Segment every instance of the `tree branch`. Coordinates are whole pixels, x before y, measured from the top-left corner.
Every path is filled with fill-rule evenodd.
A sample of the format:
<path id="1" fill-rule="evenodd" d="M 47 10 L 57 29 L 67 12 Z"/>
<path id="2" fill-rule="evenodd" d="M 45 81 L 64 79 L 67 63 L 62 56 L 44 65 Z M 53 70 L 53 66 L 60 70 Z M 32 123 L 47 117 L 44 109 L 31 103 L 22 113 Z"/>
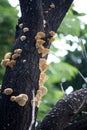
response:
<path id="1" fill-rule="evenodd" d="M 71 124 L 73 125 L 70 125 L 63 130 L 77 130 L 78 127 L 78 130 L 86 130 L 87 128 L 87 119 L 83 119 L 79 121 L 76 121 L 78 122 Z"/>
<path id="2" fill-rule="evenodd" d="M 71 94 L 65 97 L 56 103 L 56 104 L 52 109 L 45 117 L 40 125 L 37 130 L 45 130 L 43 129 L 52 130 L 64 130 L 62 129 L 66 130 L 64 128 L 68 126 L 68 124 L 78 113 L 76 115 L 76 112 L 79 108 L 79 110 L 79 112 L 80 112 L 86 108 L 87 108 L 87 89 L 80 89 L 82 90 L 78 90 Z M 83 101 L 85 101 L 82 107 L 81 108 L 80 110 L 79 107 L 80 109 L 81 104 L 82 106 Z M 70 126 L 69 128 L 71 128 Z"/>

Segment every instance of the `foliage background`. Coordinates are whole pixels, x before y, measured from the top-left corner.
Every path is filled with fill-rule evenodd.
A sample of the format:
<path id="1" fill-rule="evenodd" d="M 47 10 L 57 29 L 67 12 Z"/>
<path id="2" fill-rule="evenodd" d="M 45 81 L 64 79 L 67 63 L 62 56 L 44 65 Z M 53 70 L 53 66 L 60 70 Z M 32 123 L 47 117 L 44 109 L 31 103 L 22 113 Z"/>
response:
<path id="1" fill-rule="evenodd" d="M 62 23 L 60 27 L 57 31 L 57 35 L 55 37 L 55 42 L 51 45 L 51 49 L 50 53 L 48 57 L 48 63 L 50 59 L 56 59 L 50 61 L 50 66 L 48 71 L 47 72 L 48 77 L 49 75 L 48 81 L 44 84 L 46 85 L 48 89 L 48 93 L 43 99 L 40 107 L 37 121 L 41 121 L 44 116 L 51 108 L 56 102 L 58 100 L 62 98 L 63 97 L 63 93 L 61 90 L 60 83 L 64 84 L 63 85 L 64 90 L 65 90 L 70 86 L 72 86 L 74 90 L 84 87 L 86 87 L 86 84 L 78 72 L 80 71 L 84 76 L 84 77 L 86 81 L 87 73 L 87 62 L 86 64 L 87 57 L 86 53 L 87 43 L 86 45 L 87 37 L 87 31 L 86 33 L 87 24 L 81 21 L 82 16 L 84 16 L 87 14 L 80 13 L 80 14 L 73 9 L 74 5 L 72 5 L 72 6 L 68 12 Z M 15 31 L 15 27 L 17 23 L 17 21 L 18 15 L 17 17 L 18 12 L 16 8 L 12 7 L 8 2 L 8 0 L 0 0 L 0 63 L 3 58 L 5 53 L 11 50 L 11 48 L 14 38 Z M 5 69 L 0 66 L 0 83 L 2 83 L 2 79 Z"/>

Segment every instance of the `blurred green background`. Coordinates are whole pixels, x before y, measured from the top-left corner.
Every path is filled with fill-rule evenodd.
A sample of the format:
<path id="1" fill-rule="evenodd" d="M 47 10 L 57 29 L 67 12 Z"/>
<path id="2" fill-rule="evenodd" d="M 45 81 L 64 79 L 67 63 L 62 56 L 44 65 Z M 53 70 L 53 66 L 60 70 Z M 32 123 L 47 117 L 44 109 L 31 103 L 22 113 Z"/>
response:
<path id="1" fill-rule="evenodd" d="M 86 87 L 86 84 L 78 72 L 80 71 L 84 76 L 86 81 L 87 73 L 87 57 L 86 53 L 87 43 L 86 45 L 87 37 L 87 24 L 84 22 L 82 22 L 82 17 L 87 15 L 84 13 L 79 13 L 75 10 L 74 9 L 74 5 L 72 5 L 66 16 L 63 21 L 60 27 L 57 32 L 57 34 L 55 37 L 55 42 L 51 45 L 51 49 L 50 53 L 48 57 L 48 61 L 50 64 L 49 71 L 48 69 L 47 74 L 49 77 L 45 85 L 48 89 L 48 94 L 45 96 L 44 96 L 41 104 L 40 107 L 37 121 L 41 121 L 42 119 L 45 115 L 51 108 L 56 102 L 58 100 L 62 98 L 63 97 L 63 93 L 61 90 L 61 84 L 60 86 L 61 82 L 65 91 L 65 92 L 69 93 L 70 91 L 70 87 L 74 90 L 84 87 Z M 9 51 L 11 49 L 14 38 L 15 31 L 15 27 L 17 23 L 18 16 L 18 12 L 17 8 L 12 7 L 9 3 L 8 0 L 0 0 L 0 63 L 3 58 L 4 54 Z M 5 69 L 0 66 L 0 84 L 2 83 L 2 79 Z"/>

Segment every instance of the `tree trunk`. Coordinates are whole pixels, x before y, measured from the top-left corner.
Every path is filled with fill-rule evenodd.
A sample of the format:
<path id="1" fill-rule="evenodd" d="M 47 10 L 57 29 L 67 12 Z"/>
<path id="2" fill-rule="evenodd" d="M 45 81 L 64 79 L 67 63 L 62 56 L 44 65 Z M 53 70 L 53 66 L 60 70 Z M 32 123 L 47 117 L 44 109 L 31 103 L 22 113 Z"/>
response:
<path id="1" fill-rule="evenodd" d="M 46 36 L 42 39 L 46 41 L 45 42 L 44 47 L 49 49 L 50 48 L 50 44 L 49 43 L 48 38 L 50 38 L 49 32 L 52 31 L 56 31 L 59 26 L 61 23 L 73 0 L 23 0 L 19 0 L 20 2 L 21 11 L 22 15 L 18 22 L 18 24 L 16 27 L 16 33 L 14 43 L 11 51 L 13 56 L 14 54 L 16 49 L 20 49 L 23 51 L 22 52 L 19 57 L 17 57 L 15 61 L 17 63 L 13 66 L 9 66 L 9 64 L 6 68 L 5 74 L 3 78 L 3 81 L 0 96 L 0 130 L 28 130 L 32 120 L 32 108 L 31 101 L 33 98 L 33 93 L 34 91 L 36 96 L 36 94 L 39 87 L 39 79 L 40 75 L 39 62 L 40 58 L 42 58 L 42 54 L 39 54 L 38 51 L 36 47 L 36 43 L 35 36 L 36 36 L 38 32 L 44 32 Z M 27 102 L 24 106 L 18 105 L 18 102 L 12 102 L 11 99 L 12 96 L 17 96 L 21 94 L 25 94 L 29 97 Z M 38 130 L 42 130 L 47 128 L 47 130 L 52 129 L 55 130 L 60 130 L 60 127 L 56 126 L 51 128 L 49 125 L 49 129 L 47 125 L 44 129 L 44 127 L 42 124 Z M 8 88 L 12 88 L 13 92 L 11 95 L 7 95 L 4 91 Z M 35 107 L 35 121 L 37 116 L 38 107 Z M 35 123 L 33 123 L 31 130 L 35 130 Z M 25 28 L 29 29 L 26 31 L 22 30 Z M 12 57 L 11 55 L 10 61 L 12 61 Z M 46 59 L 47 55 L 43 57 Z"/>

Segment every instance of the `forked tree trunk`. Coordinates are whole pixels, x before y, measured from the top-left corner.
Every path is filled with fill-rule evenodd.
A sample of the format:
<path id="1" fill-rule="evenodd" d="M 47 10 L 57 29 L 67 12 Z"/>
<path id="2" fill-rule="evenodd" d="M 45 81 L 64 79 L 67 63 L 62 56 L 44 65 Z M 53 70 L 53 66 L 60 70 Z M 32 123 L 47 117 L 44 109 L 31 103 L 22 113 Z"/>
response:
<path id="1" fill-rule="evenodd" d="M 50 48 L 50 44 L 48 43 L 49 33 L 51 31 L 56 31 L 61 23 L 73 0 L 19 0 L 21 9 L 22 16 L 23 17 L 19 18 L 18 24 L 16 28 L 16 33 L 14 43 L 12 49 L 12 54 L 14 54 L 15 49 L 22 49 L 22 52 L 18 58 L 16 58 L 16 64 L 12 67 L 7 66 L 6 69 L 5 76 L 4 74 L 3 81 L 0 96 L 0 130 L 28 130 L 32 120 L 32 108 L 31 101 L 33 98 L 33 93 L 35 90 L 35 94 L 36 94 L 39 87 L 39 78 L 40 74 L 39 63 L 40 58 L 42 58 L 42 55 L 38 53 L 38 51 L 36 47 L 36 42 L 35 37 L 38 32 L 44 32 L 46 36 L 43 40 L 45 40 L 45 42 L 44 47 L 49 49 Z M 70 112 L 71 114 L 70 119 L 73 115 L 73 111 L 78 109 L 82 102 L 85 98 L 85 92 L 87 95 L 87 90 L 81 90 L 80 94 L 82 94 L 82 98 L 80 100 L 78 96 L 80 92 L 76 92 L 77 97 L 75 97 L 79 99 L 79 105 L 72 110 L 73 103 L 69 106 L 68 107 L 70 111 L 67 110 L 67 103 L 69 103 L 70 99 L 68 100 L 69 97 L 64 98 L 64 99 L 56 104 L 52 110 L 44 119 L 41 124 L 38 128 L 38 130 L 61 130 L 65 127 L 66 127 L 69 120 L 68 121 Z M 18 103 L 14 101 L 13 103 L 11 100 L 11 96 L 17 96 L 20 94 L 25 94 L 29 97 L 27 103 L 23 106 L 18 105 Z M 6 95 L 6 94 L 2 92 L 7 88 L 12 88 L 13 92 L 11 95 Z M 38 108 L 36 106 L 35 111 L 35 120 L 36 120 Z M 31 129 L 32 130 L 36 129 L 35 128 L 35 123 L 34 123 Z M 27 27 L 29 30 L 25 32 L 22 30 Z M 71 101 L 77 103 L 76 99 Z M 74 93 L 71 97 L 73 98 L 75 96 Z M 63 104 L 64 105 L 64 109 L 62 109 Z M 48 56 L 43 57 L 46 59 L 47 57 Z M 11 59 L 9 60 L 12 60 L 12 56 Z M 85 102 L 84 105 L 86 105 Z M 57 114 L 60 113 L 59 115 Z"/>

